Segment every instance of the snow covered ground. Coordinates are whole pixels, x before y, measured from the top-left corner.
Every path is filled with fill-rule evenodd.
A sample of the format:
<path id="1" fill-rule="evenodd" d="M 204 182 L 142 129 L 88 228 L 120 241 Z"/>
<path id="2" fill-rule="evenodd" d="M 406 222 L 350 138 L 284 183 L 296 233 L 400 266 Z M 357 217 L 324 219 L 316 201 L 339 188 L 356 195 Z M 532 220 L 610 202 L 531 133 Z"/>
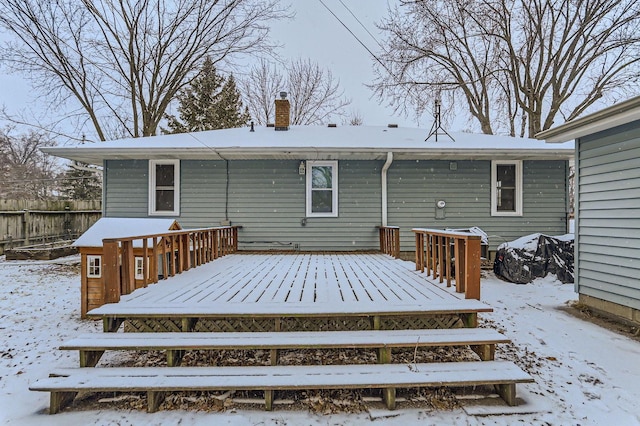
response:
<path id="1" fill-rule="evenodd" d="M 78 362 L 78 352 L 57 350 L 60 343 L 81 333 L 101 330 L 101 323 L 79 320 L 79 277 L 73 264 L 79 262 L 78 256 L 49 262 L 8 262 L 0 257 L 0 424 L 31 425 L 199 425 L 428 425 L 503 425 L 526 424 L 575 425 L 640 425 L 640 343 L 621 335 L 575 317 L 560 309 L 576 297 L 571 284 L 563 284 L 551 278 L 539 279 L 528 285 L 516 285 L 497 280 L 491 272 L 482 281 L 482 300 L 495 307 L 493 313 L 481 315 L 482 326 L 494 326 L 513 340 L 513 345 L 503 345 L 496 358 L 515 359 L 534 376 L 536 383 L 519 387 L 525 397 L 535 400 L 536 413 L 482 416 L 469 415 L 461 409 L 452 411 L 398 410 L 395 417 L 372 419 L 368 413 L 326 415 L 278 410 L 271 412 L 238 409 L 221 413 L 209 413 L 176 410 L 152 413 L 105 408 L 92 411 L 66 412 L 52 416 L 47 415 L 48 393 L 29 392 L 28 385 L 58 367 L 76 367 Z"/>

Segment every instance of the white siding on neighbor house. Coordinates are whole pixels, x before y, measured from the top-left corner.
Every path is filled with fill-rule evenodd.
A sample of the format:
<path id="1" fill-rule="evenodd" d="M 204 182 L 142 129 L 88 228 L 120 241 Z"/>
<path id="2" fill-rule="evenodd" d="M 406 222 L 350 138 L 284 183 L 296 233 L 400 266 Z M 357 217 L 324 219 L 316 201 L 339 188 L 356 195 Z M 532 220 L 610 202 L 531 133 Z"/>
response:
<path id="1" fill-rule="evenodd" d="M 578 214 L 576 225 L 576 286 L 579 293 L 627 306 L 640 310 L 640 121 L 579 139 L 576 161 L 578 176 L 577 194 Z"/>
<path id="2" fill-rule="evenodd" d="M 235 225 L 242 225 L 239 235 L 241 249 L 360 250 L 379 249 L 378 227 L 381 223 L 381 171 L 384 161 L 338 161 L 339 217 L 306 217 L 306 226 L 301 225 L 305 215 L 305 176 L 298 174 L 299 160 L 250 160 L 229 162 L 229 202 L 225 208 L 225 198 L 227 169 L 225 161 L 199 160 L 182 160 L 181 165 L 181 215 L 175 218 L 184 228 L 218 226 L 226 217 Z M 555 235 L 565 233 L 567 204 L 566 189 L 567 161 L 524 161 L 523 166 L 524 213 L 522 217 L 491 217 L 490 190 L 490 161 L 456 161 L 457 170 L 450 170 L 449 160 L 429 160 L 425 161 L 394 161 L 388 173 L 388 225 L 401 227 L 402 250 L 413 251 L 414 241 L 411 229 L 415 227 L 456 228 L 480 227 L 490 234 L 491 248 L 524 235 L 539 232 Z M 147 215 L 148 179 L 147 161 L 108 161 L 106 196 L 106 216 L 142 217 Z M 435 219 L 435 204 L 437 200 L 446 200 L 445 219 Z"/>

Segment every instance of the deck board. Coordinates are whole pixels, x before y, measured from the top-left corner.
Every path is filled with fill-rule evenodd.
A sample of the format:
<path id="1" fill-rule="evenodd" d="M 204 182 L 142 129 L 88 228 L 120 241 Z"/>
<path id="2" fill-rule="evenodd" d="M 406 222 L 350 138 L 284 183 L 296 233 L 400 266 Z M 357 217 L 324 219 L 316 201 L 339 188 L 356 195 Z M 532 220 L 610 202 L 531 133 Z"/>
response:
<path id="1" fill-rule="evenodd" d="M 294 316 L 331 314 L 357 315 L 373 313 L 391 314 L 395 313 L 454 312 L 491 312 L 490 307 L 476 300 L 465 300 L 444 285 L 435 282 L 426 275 L 416 271 L 413 263 L 394 259 L 384 254 L 288 254 L 232 254 L 174 276 L 122 297 L 119 303 L 105 305 L 90 312 L 89 316 L 177 316 L 189 314 L 207 316 L 224 315 L 233 316 L 238 315 L 267 316 L 280 313 Z"/>

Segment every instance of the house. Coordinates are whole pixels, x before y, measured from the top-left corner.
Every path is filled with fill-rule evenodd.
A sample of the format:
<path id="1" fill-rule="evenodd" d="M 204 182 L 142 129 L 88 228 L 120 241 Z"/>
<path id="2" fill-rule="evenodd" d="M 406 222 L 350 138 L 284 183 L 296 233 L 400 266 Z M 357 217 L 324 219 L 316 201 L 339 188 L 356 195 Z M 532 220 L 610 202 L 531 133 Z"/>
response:
<path id="1" fill-rule="evenodd" d="M 72 246 L 78 247 L 81 257 L 81 316 L 85 317 L 88 310 L 104 305 L 104 278 L 102 273 L 103 265 L 103 239 L 121 237 L 150 235 L 164 233 L 169 230 L 177 230 L 182 229 L 175 219 L 153 218 L 116 218 L 111 217 L 100 219 L 76 240 Z M 142 287 L 146 281 L 144 277 L 144 258 L 151 256 L 152 248 L 148 246 L 146 256 L 142 245 L 138 239 L 134 242 L 133 251 L 135 257 L 134 274 L 134 280 L 136 288 Z M 151 271 L 147 271 L 148 276 Z"/>
<path id="2" fill-rule="evenodd" d="M 575 259 L 575 286 L 581 302 L 595 310 L 638 324 L 640 320 L 640 222 L 640 96 L 537 134 L 537 138 L 545 140 L 551 144 L 575 139 L 576 190 Z"/>
<path id="3" fill-rule="evenodd" d="M 534 232 L 563 235 L 567 230 L 568 194 L 568 160 L 573 156 L 573 143 L 550 145 L 538 140 L 463 133 L 427 138 L 429 130 L 416 128 L 357 126 L 289 126 L 288 100 L 276 100 L 276 122 L 274 126 L 228 129 L 111 141 L 87 145 L 44 148 L 45 152 L 61 157 L 102 166 L 104 170 L 103 217 L 175 218 L 186 228 L 234 224 L 242 227 L 239 234 L 240 250 L 293 250 L 312 251 L 335 250 L 370 250 L 379 248 L 378 226 L 400 226 L 402 251 L 414 251 L 413 227 L 466 228 L 477 226 L 489 233 L 491 251 L 501 243 Z"/>

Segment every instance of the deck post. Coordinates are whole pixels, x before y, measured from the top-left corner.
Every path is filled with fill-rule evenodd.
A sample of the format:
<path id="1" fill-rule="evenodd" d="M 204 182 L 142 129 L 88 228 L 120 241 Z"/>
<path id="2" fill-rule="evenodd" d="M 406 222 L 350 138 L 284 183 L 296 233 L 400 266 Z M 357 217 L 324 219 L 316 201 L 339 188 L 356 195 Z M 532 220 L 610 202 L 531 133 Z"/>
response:
<path id="1" fill-rule="evenodd" d="M 279 361 L 279 350 L 277 349 L 270 349 L 270 365 L 274 366 L 278 365 Z M 281 318 L 277 316 L 274 320 L 274 331 L 276 332 L 280 332 L 281 330 Z"/>
<path id="2" fill-rule="evenodd" d="M 182 358 L 184 355 L 185 351 L 183 350 L 166 350 L 167 365 L 170 367 L 175 367 L 180 365 Z"/>
<path id="3" fill-rule="evenodd" d="M 91 350 L 79 350 L 79 364 L 81 368 L 88 367 L 95 367 L 104 353 L 106 351 L 102 350 L 97 351 Z"/>
<path id="4" fill-rule="evenodd" d="M 274 392 L 273 390 L 269 389 L 264 391 L 265 393 L 265 410 L 267 411 L 271 411 L 273 410 Z"/>
<path id="5" fill-rule="evenodd" d="M 165 397 L 165 392 L 159 391 L 147 391 L 147 401 L 148 405 L 147 410 L 150 414 L 151 413 L 157 412 Z"/>
<path id="6" fill-rule="evenodd" d="M 496 384 L 495 387 L 498 393 L 509 406 L 517 406 L 516 391 L 516 383 L 508 383 L 506 384 Z"/>
<path id="7" fill-rule="evenodd" d="M 118 251 L 118 242 L 114 239 L 103 239 L 103 272 L 104 294 L 104 303 L 114 303 L 119 301 L 121 292 L 120 283 L 120 269 Z"/>
<path id="8" fill-rule="evenodd" d="M 122 251 L 121 256 L 121 290 L 122 294 L 131 294 L 135 289 L 135 279 L 133 245 L 132 241 L 122 241 L 121 244 Z"/>
<path id="9" fill-rule="evenodd" d="M 381 317 L 378 315 L 371 317 L 371 321 L 372 329 L 375 330 L 380 330 L 381 328 Z"/>
<path id="10" fill-rule="evenodd" d="M 464 327 L 469 328 L 474 328 L 478 327 L 478 325 L 477 312 L 472 312 L 470 313 L 465 313 L 459 314 L 460 317 L 464 325 Z"/>
<path id="11" fill-rule="evenodd" d="M 396 406 L 396 388 L 384 388 L 382 389 L 383 393 L 383 399 L 388 410 L 395 410 Z"/>
<path id="12" fill-rule="evenodd" d="M 424 235 L 416 231 L 416 271 L 424 272 Z"/>
<path id="13" fill-rule="evenodd" d="M 482 361 L 489 361 L 495 359 L 495 344 L 484 344 L 480 345 L 470 345 L 470 348 L 479 356 Z"/>
<path id="14" fill-rule="evenodd" d="M 445 271 L 446 277 L 447 287 L 451 287 L 451 238 L 446 236 L 445 241 L 445 247 L 444 245 L 445 255 L 444 257 L 445 261 Z"/>
<path id="15" fill-rule="evenodd" d="M 468 238 L 466 246 L 465 255 L 467 262 L 465 272 L 466 289 L 465 294 L 465 299 L 475 299 L 480 300 L 480 244 L 480 236 L 476 238 Z"/>
<path id="16" fill-rule="evenodd" d="M 391 348 L 386 346 L 378 349 L 378 363 L 383 364 L 387 364 L 391 363 L 391 359 L 392 355 Z"/>
<path id="17" fill-rule="evenodd" d="M 432 237 L 427 233 L 423 233 L 423 243 L 426 248 L 425 254 L 425 258 L 421 272 L 425 272 L 425 263 L 426 265 L 426 274 L 430 276 L 431 270 L 431 257 L 433 256 L 432 245 L 431 246 L 432 241 Z"/>
<path id="18" fill-rule="evenodd" d="M 50 395 L 50 401 L 49 414 L 56 414 L 58 413 L 67 406 L 71 404 L 78 392 L 56 392 L 52 391 Z"/>
<path id="19" fill-rule="evenodd" d="M 116 332 L 122 323 L 123 323 L 124 319 L 116 317 L 103 317 L 103 331 L 106 332 Z"/>
<path id="20" fill-rule="evenodd" d="M 460 239 L 456 239 L 457 244 L 456 259 L 456 292 L 461 293 L 465 292 L 466 284 L 466 271 L 467 265 L 466 256 L 466 250 L 467 240 Z"/>
<path id="21" fill-rule="evenodd" d="M 182 332 L 192 332 L 194 329 L 198 321 L 198 318 L 190 318 L 186 317 L 181 319 L 181 328 Z"/>
<path id="22" fill-rule="evenodd" d="M 149 278 L 150 283 L 157 283 L 158 281 L 159 270 L 158 265 L 158 245 L 159 241 L 155 236 L 152 240 L 152 251 L 151 258 L 149 264 L 150 276 L 150 280 Z"/>

